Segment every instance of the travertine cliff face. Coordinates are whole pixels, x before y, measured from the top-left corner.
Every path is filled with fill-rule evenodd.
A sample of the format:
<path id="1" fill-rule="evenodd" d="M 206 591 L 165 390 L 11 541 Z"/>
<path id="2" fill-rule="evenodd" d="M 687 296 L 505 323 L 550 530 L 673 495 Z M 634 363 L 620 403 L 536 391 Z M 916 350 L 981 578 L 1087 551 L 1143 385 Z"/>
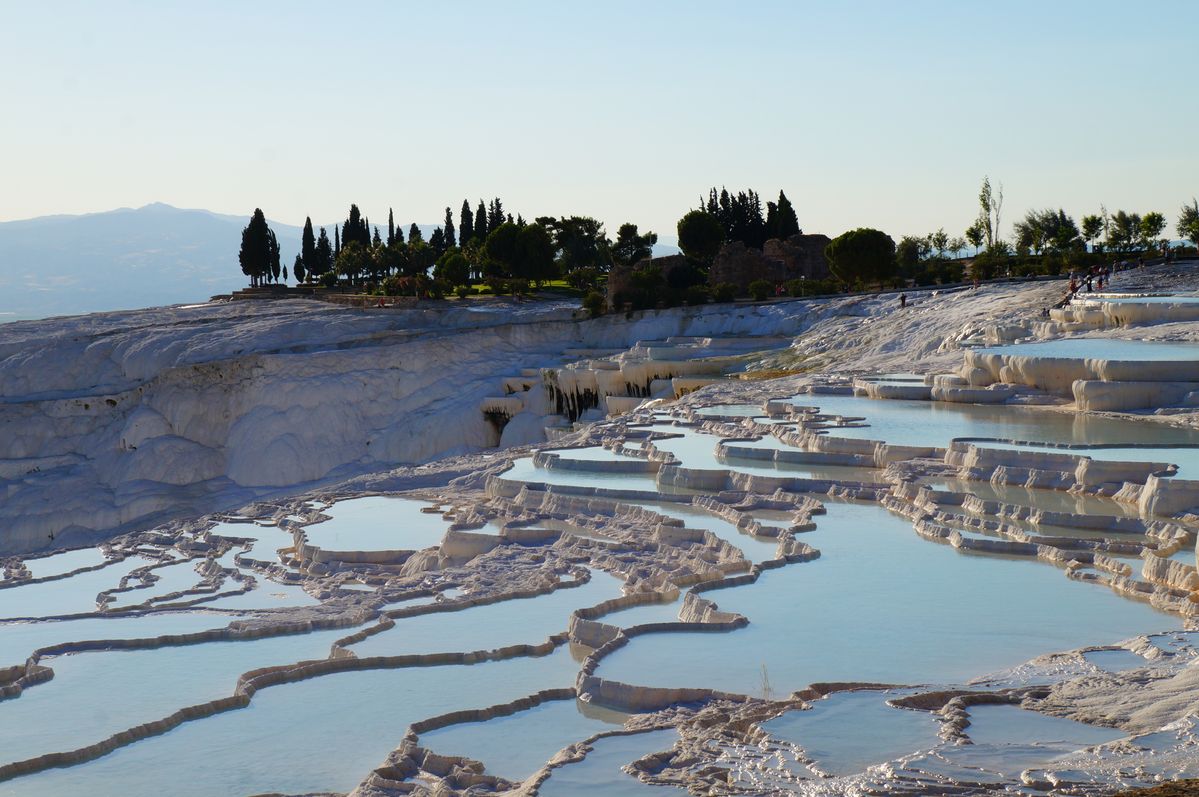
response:
<path id="1" fill-rule="evenodd" d="M 301 485 L 498 445 L 497 432 L 479 410 L 480 399 L 496 391 L 497 379 L 522 369 L 560 365 L 571 347 L 626 347 L 640 340 L 667 336 L 792 331 L 795 320 L 781 309 L 673 310 L 626 319 L 622 316 L 579 322 L 572 306 L 551 304 L 494 306 L 489 310 L 354 311 L 300 300 L 151 310 L 4 325 L 0 336 L 0 552 L 19 552 L 101 538 L 169 518 L 221 510 Z"/>

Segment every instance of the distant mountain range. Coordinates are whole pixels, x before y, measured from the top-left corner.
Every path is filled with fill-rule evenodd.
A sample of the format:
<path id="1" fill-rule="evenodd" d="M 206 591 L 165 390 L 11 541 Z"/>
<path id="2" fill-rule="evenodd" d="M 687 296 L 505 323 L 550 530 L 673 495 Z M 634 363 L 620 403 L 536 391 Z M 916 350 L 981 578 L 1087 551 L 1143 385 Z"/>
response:
<path id="1" fill-rule="evenodd" d="M 212 295 L 231 292 L 247 284 L 237 261 L 240 235 L 250 216 L 225 215 L 199 209 L 182 209 L 156 202 L 142 207 L 72 216 L 60 215 L 0 223 L 0 322 L 33 318 L 206 301 Z M 301 227 L 270 221 L 281 246 L 281 263 L 290 267 L 300 247 Z M 677 248 L 665 243 L 655 246 L 655 256 L 676 253 Z M 435 225 L 419 225 L 428 239 Z"/>

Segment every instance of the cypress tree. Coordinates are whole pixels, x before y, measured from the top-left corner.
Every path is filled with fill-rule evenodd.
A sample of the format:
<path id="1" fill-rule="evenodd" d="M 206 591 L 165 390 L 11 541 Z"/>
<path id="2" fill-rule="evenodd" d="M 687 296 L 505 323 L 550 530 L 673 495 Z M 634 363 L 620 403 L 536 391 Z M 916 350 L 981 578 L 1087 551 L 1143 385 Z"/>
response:
<path id="1" fill-rule="evenodd" d="M 483 201 L 480 199 L 475 215 L 474 224 L 474 237 L 479 240 L 484 240 L 487 236 L 489 231 L 487 211 Z"/>
<path id="2" fill-rule="evenodd" d="M 334 242 L 333 255 L 335 259 L 340 253 L 341 246 L 336 226 L 334 228 Z M 322 227 L 322 236 L 324 231 Z"/>
<path id="3" fill-rule="evenodd" d="M 315 258 L 316 242 L 310 217 L 306 217 L 302 235 L 301 251 L 299 256 L 304 265 L 302 269 L 293 268 L 293 273 L 298 280 L 302 280 L 304 273 L 312 273 L 315 269 Z"/>
<path id="4" fill-rule="evenodd" d="M 444 239 L 446 248 L 451 248 L 457 245 L 455 234 L 455 230 L 452 217 L 452 212 L 450 207 L 446 207 L 445 212 Z"/>
<path id="5" fill-rule="evenodd" d="M 381 239 L 378 227 L 376 226 L 373 231 L 372 246 L 376 247 L 381 246 Z"/>
<path id="6" fill-rule="evenodd" d="M 423 234 L 415 222 L 411 224 L 409 232 L 408 240 L 410 244 L 418 242 L 423 242 Z"/>
<path id="7" fill-rule="evenodd" d="M 488 234 L 496 229 L 506 221 L 504 210 L 500 199 L 497 197 L 493 199 L 489 209 L 487 230 Z"/>
<path id="8" fill-rule="evenodd" d="M 304 259 L 302 253 L 297 253 L 292 269 L 292 273 L 298 283 L 302 283 L 307 275 Z M 313 249 L 313 255 L 309 262 L 314 264 L 315 260 L 315 243 Z"/>
<path id="9" fill-rule="evenodd" d="M 440 227 L 436 227 L 430 237 L 429 246 L 438 258 L 446 251 L 444 230 Z"/>
<path id="10" fill-rule="evenodd" d="M 280 248 L 275 233 L 267 226 L 267 247 L 268 259 L 267 264 L 268 274 L 274 283 L 278 283 L 281 271 L 280 266 Z"/>
<path id="11" fill-rule="evenodd" d="M 470 208 L 468 200 L 464 199 L 462 205 L 460 213 L 460 224 L 459 228 L 460 236 L 460 242 L 464 246 L 470 242 L 474 237 L 474 221 L 472 212 Z"/>
<path id="12" fill-rule="evenodd" d="M 243 229 L 241 245 L 238 258 L 243 273 L 251 279 L 251 286 L 256 287 L 266 281 L 272 273 L 272 264 L 277 269 L 278 255 L 278 246 L 260 208 L 256 208 L 247 226 Z"/>
<path id="13" fill-rule="evenodd" d="M 392 208 L 389 208 L 388 221 L 388 228 L 387 245 L 389 246 L 393 244 L 395 236 L 395 228 Z"/>
<path id="14" fill-rule="evenodd" d="M 333 249 L 330 244 L 325 228 L 321 227 L 316 245 L 314 263 L 309 265 L 308 276 L 312 279 L 316 279 L 331 269 L 335 257 Z M 335 238 L 337 233 L 334 226 Z"/>
<path id="15" fill-rule="evenodd" d="M 781 189 L 780 189 L 777 213 L 778 222 L 776 234 L 778 238 L 785 239 L 801 232 L 796 213 L 792 205 Z"/>
<path id="16" fill-rule="evenodd" d="M 285 284 L 287 283 L 289 278 L 288 275 L 288 270 L 287 266 L 283 266 L 282 271 L 282 279 Z"/>

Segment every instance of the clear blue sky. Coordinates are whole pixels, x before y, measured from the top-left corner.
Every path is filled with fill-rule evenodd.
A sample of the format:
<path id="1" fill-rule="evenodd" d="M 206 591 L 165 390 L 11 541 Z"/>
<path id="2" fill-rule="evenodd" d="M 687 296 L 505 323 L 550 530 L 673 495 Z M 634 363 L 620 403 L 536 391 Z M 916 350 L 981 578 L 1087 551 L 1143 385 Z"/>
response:
<path id="1" fill-rule="evenodd" d="M 399 223 L 439 221 L 445 206 L 499 194 L 514 213 L 595 215 L 613 228 L 626 219 L 666 234 L 708 186 L 754 187 L 766 198 L 785 188 L 805 230 L 835 234 L 854 226 L 877 226 L 896 236 L 941 228 L 959 235 L 975 215 L 977 188 L 984 173 L 1006 187 L 1005 226 L 1030 207 L 1061 206 L 1076 216 L 1099 209 L 1161 210 L 1173 224 L 1179 205 L 1199 192 L 1199 93 L 1196 89 L 1199 2 L 1016 1 L 746 2 L 396 2 L 37 2 L 0 0 L 4 44 L 0 49 L 0 220 L 164 202 L 246 215 L 256 206 L 284 222 L 339 220 L 353 200 L 378 224 L 392 205 Z"/>

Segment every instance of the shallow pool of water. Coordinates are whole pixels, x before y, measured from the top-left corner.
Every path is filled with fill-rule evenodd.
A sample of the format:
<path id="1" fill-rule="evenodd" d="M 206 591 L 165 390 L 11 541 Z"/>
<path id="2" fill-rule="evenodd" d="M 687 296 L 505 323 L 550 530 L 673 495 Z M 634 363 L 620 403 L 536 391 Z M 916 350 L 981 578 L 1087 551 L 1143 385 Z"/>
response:
<path id="1" fill-rule="evenodd" d="M 697 408 L 695 411 L 697 415 L 706 416 L 747 417 L 759 416 L 763 414 L 763 404 L 726 404 Z"/>
<path id="2" fill-rule="evenodd" d="M 439 514 L 421 512 L 430 503 L 384 496 L 371 496 L 337 502 L 323 512 L 331 516 L 330 520 L 307 526 L 304 530 L 310 543 L 326 550 L 337 551 L 416 550 L 439 545 L 449 525 Z"/>
<path id="3" fill-rule="evenodd" d="M 980 441 L 974 444 L 982 448 L 1037 452 L 1089 457 L 1101 461 L 1154 462 L 1179 465 L 1178 478 L 1188 479 L 1199 478 L 1199 447 L 1166 447 L 1144 446 L 1096 447 L 1091 446 L 1066 448 L 1047 446 L 1030 446 L 1014 444 L 984 442 Z"/>
<path id="4" fill-rule="evenodd" d="M 44 557 L 23 560 L 33 579 L 37 579 L 67 573 L 81 568 L 94 566 L 102 563 L 107 559 L 99 547 L 92 547 L 63 552 Z"/>
<path id="5" fill-rule="evenodd" d="M 539 789 L 540 797 L 647 797 L 666 794 L 687 794 L 682 789 L 646 784 L 624 772 L 622 767 L 648 754 L 669 750 L 678 739 L 677 732 L 672 729 L 610 737 L 596 741 L 592 750 L 583 761 L 556 768 Z"/>
<path id="6" fill-rule="evenodd" d="M 1176 342 L 1167 342 L 1096 338 L 1065 338 L 1065 339 L 1014 344 L 983 349 L 983 353 L 994 354 L 1077 359 L 1094 359 L 1140 361 L 1190 361 L 1199 359 L 1199 344 Z"/>
<path id="7" fill-rule="evenodd" d="M 0 623 L 0 667 L 22 663 L 35 650 L 67 642 L 109 639 L 139 639 L 171 634 L 185 634 L 227 626 L 236 616 L 217 614 L 167 612 L 136 616 L 118 616 L 56 621 Z"/>
<path id="8" fill-rule="evenodd" d="M 846 775 L 864 771 L 868 767 L 907 754 L 935 747 L 939 742 L 938 735 L 939 723 L 931 713 L 890 707 L 885 702 L 896 693 L 862 691 L 835 693 L 824 699 L 813 702 L 808 710 L 788 712 L 763 724 L 762 728 L 778 738 L 800 745 L 820 771 L 833 775 Z"/>
<path id="9" fill-rule="evenodd" d="M 439 754 L 464 756 L 484 763 L 488 773 L 516 781 L 522 781 L 535 773 L 557 752 L 568 745 L 603 731 L 621 727 L 624 715 L 587 709 L 587 704 L 572 699 L 551 701 L 521 712 L 484 722 L 460 724 L 429 732 L 420 737 L 421 745 Z M 513 739 L 520 739 L 520 744 L 513 744 Z"/>
<path id="10" fill-rule="evenodd" d="M 612 489 L 645 490 L 658 491 L 654 474 L 627 474 L 558 469 L 544 469 L 535 467 L 531 457 L 524 457 L 514 460 L 512 468 L 501 474 L 501 478 L 507 480 L 570 486 L 598 487 Z"/>
<path id="11" fill-rule="evenodd" d="M 687 528 L 710 530 L 719 538 L 724 540 L 740 550 L 748 561 L 755 563 L 776 558 L 778 546 L 777 540 L 756 537 L 742 532 L 733 524 L 717 516 L 691 505 L 670 503 L 636 503 L 635 506 L 641 506 L 663 515 L 683 520 Z"/>
<path id="12" fill-rule="evenodd" d="M 1059 570 L 1033 561 L 969 555 L 918 538 L 908 521 L 872 505 L 829 504 L 829 514 L 815 518 L 819 528 L 803 537 L 822 552 L 817 560 L 763 573 L 757 584 L 705 593 L 722 609 L 746 614 L 751 625 L 730 634 L 664 634 L 639 637 L 601 662 L 598 676 L 628 683 L 655 686 L 703 686 L 752 695 L 760 691 L 763 664 L 777 692 L 791 692 L 816 681 L 868 681 L 888 683 L 957 682 L 1021 663 L 1038 654 L 1082 645 L 1110 642 L 1176 625 L 1176 619 L 1095 585 L 1070 580 Z"/>
<path id="13" fill-rule="evenodd" d="M 112 795 L 169 794 L 179 797 L 223 797 L 274 792 L 291 794 L 351 790 L 399 744 L 409 723 L 452 711 L 509 702 L 542 689 L 572 685 L 578 667 L 564 647 L 549 656 L 478 664 L 339 673 L 258 691 L 250 707 L 184 725 L 167 734 L 148 739 L 97 760 L 67 769 L 54 769 L 0 784 L 0 796 L 57 797 L 68 794 Z"/>
<path id="14" fill-rule="evenodd" d="M 202 579 L 196 568 L 204 559 L 198 558 L 156 568 L 149 572 L 159 578 L 152 584 L 141 586 L 142 582 L 138 582 L 138 588 L 125 592 L 113 593 L 113 599 L 108 605 L 109 609 L 120 609 L 155 601 L 170 594 L 195 588 Z M 174 599 L 170 602 L 194 600 L 198 595 L 184 595 Z"/>
<path id="15" fill-rule="evenodd" d="M 1181 444 L 1199 446 L 1199 430 L 1183 430 L 1149 422 L 1056 411 L 1042 408 L 963 404 L 927 401 L 877 400 L 864 397 L 799 394 L 792 399 L 796 406 L 818 407 L 822 414 L 866 418 L 867 428 L 829 428 L 830 436 L 878 440 L 900 445 L 945 447 L 957 438 L 985 438 L 1034 442 L 1103 445 L 1123 444 L 1128 445 Z"/>
<path id="16" fill-rule="evenodd" d="M 1023 770 L 1047 765 L 1056 758 L 1090 746 L 1120 739 L 1127 735 L 1119 730 L 1095 726 L 1025 710 L 1013 705 L 982 705 L 969 708 L 971 724 L 964 730 L 974 744 L 946 749 L 941 752 L 952 762 L 984 767 L 1017 778 Z"/>
<path id="17" fill-rule="evenodd" d="M 560 589 L 533 598 L 508 600 L 458 611 L 435 613 L 397 619 L 393 628 L 370 637 L 349 648 L 359 657 L 459 651 L 488 650 L 521 643 L 540 644 L 550 636 L 568 630 L 570 614 L 575 609 L 592 606 L 620 595 L 623 584 L 619 579 L 597 570 L 589 582 L 578 587 Z"/>
<path id="18" fill-rule="evenodd" d="M 53 616 L 97 611 L 96 599 L 100 592 L 117 587 L 122 577 L 136 568 L 152 564 L 151 560 L 135 556 L 106 566 L 94 571 L 83 572 L 63 579 L 0 589 L 0 619 L 23 617 Z"/>
<path id="19" fill-rule="evenodd" d="M 1103 303 L 1126 304 L 1186 304 L 1199 302 L 1199 296 L 1183 294 L 1175 295 L 1140 296 L 1108 296 L 1100 294 L 1087 294 L 1077 294 L 1072 304 L 1088 304 Z"/>
<path id="20" fill-rule="evenodd" d="M 141 650 L 76 653 L 42 660 L 56 671 L 53 680 L 26 691 L 19 699 L 0 702 L 0 737 L 6 740 L 0 751 L 0 760 L 6 763 L 27 759 L 44 753 L 76 749 L 99 741 L 116 732 L 167 716 L 182 707 L 233 694 L 239 674 L 264 666 L 327 657 L 333 640 L 350 632 L 343 629 L 241 642 L 213 642 L 197 645 Z"/>
<path id="21" fill-rule="evenodd" d="M 1137 654 L 1125 649 L 1113 649 L 1109 650 L 1090 651 L 1083 654 L 1085 659 L 1090 663 L 1108 672 L 1119 672 L 1124 670 L 1142 668 L 1148 665 L 1147 660 Z"/>

